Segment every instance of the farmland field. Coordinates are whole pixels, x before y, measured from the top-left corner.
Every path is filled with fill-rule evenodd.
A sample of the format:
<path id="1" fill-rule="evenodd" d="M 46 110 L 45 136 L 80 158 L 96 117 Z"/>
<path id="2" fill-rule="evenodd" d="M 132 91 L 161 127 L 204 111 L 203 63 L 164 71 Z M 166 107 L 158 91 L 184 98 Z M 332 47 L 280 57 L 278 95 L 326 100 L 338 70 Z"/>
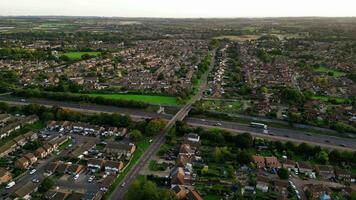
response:
<path id="1" fill-rule="evenodd" d="M 77 60 L 81 59 L 82 56 L 86 54 L 90 55 L 91 56 L 98 56 L 102 53 L 100 52 L 67 52 L 62 55 L 68 56 L 71 60 Z"/>
<path id="2" fill-rule="evenodd" d="M 147 103 L 159 104 L 170 105 L 174 105 L 178 104 L 177 100 L 175 97 L 165 96 L 145 95 L 135 94 L 89 94 L 87 95 L 95 97 L 100 96 L 106 98 L 113 99 L 132 100 L 137 101 L 141 101 Z"/>

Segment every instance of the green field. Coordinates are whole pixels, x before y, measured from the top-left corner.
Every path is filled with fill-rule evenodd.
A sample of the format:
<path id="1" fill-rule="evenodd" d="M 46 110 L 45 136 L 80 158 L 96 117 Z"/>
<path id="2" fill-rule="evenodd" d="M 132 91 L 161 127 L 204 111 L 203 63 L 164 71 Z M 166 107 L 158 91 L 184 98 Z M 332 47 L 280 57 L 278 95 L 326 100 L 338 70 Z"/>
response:
<path id="1" fill-rule="evenodd" d="M 315 68 L 314 71 L 320 73 L 333 73 L 334 78 L 335 77 L 339 77 L 347 75 L 346 74 L 346 73 L 336 70 L 331 69 L 324 67 L 317 67 L 319 68 Z"/>
<path id="2" fill-rule="evenodd" d="M 135 94 L 89 94 L 87 95 L 95 97 L 100 96 L 106 98 L 113 99 L 117 99 L 128 100 L 139 101 L 147 103 L 159 104 L 168 105 L 177 105 L 178 103 L 176 98 L 175 97 L 165 96 L 145 95 Z"/>
<path id="3" fill-rule="evenodd" d="M 319 96 L 312 96 L 312 99 L 317 100 L 318 100 L 322 101 L 327 102 L 332 99 L 335 100 L 337 104 L 340 104 L 345 103 L 346 99 L 345 98 L 337 97 L 320 96 Z"/>
<path id="4" fill-rule="evenodd" d="M 98 56 L 102 53 L 100 52 L 67 52 L 62 55 L 64 55 L 68 57 L 72 60 L 77 60 L 81 59 L 82 56 L 86 54 L 90 55 L 91 56 Z"/>

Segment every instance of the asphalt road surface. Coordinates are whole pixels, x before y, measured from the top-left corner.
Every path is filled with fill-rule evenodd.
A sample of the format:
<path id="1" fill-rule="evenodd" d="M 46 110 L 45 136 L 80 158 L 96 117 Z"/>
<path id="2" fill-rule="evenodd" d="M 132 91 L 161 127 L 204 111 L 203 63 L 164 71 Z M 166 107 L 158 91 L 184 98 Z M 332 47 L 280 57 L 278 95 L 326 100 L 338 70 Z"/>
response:
<path id="1" fill-rule="evenodd" d="M 356 139 L 347 138 L 343 138 L 334 136 L 312 133 L 297 130 L 278 128 L 268 127 L 268 133 L 264 133 L 263 129 L 254 128 L 248 125 L 235 122 L 229 122 L 216 120 L 206 119 L 187 118 L 185 121 L 189 124 L 195 126 L 199 126 L 207 128 L 219 128 L 235 132 L 246 132 L 251 133 L 253 136 L 280 140 L 298 142 L 308 142 L 312 144 L 318 145 L 329 148 L 335 148 L 343 150 L 356 150 Z M 222 125 L 216 126 L 219 122 Z"/>
<path id="2" fill-rule="evenodd" d="M 310 133 L 306 131 L 303 131 L 288 129 L 268 127 L 269 133 L 264 135 L 262 129 L 253 128 L 246 124 L 216 120 L 206 119 L 200 119 L 188 117 L 187 116 L 186 121 L 189 125 L 211 128 L 211 127 L 224 129 L 237 132 L 248 132 L 255 136 L 287 141 L 302 142 L 308 142 L 317 145 L 319 145 L 330 148 L 345 149 L 356 149 L 356 139 L 349 138 L 345 138 L 322 134 Z M 112 106 L 107 106 L 88 104 L 83 105 L 75 102 L 63 102 L 40 99 L 26 99 L 26 102 L 21 102 L 20 98 L 10 97 L 0 97 L 0 101 L 12 104 L 23 104 L 34 103 L 46 106 L 58 106 L 69 109 L 85 112 L 104 112 L 111 113 L 116 112 L 132 116 L 135 118 L 162 118 L 168 120 L 172 119 L 172 115 L 168 114 L 159 114 L 152 112 L 142 110 L 125 108 L 120 108 Z M 213 126 L 220 122 L 222 126 Z"/>

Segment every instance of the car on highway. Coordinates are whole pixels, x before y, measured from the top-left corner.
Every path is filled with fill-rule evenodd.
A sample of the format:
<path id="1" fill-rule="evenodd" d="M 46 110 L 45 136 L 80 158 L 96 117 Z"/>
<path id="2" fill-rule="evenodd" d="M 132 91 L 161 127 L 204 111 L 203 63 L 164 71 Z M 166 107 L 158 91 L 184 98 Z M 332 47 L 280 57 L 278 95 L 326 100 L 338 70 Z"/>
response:
<path id="1" fill-rule="evenodd" d="M 330 141 L 329 140 L 325 140 L 326 143 L 330 143 Z"/>
<path id="2" fill-rule="evenodd" d="M 12 181 L 6 185 L 6 189 L 9 189 L 13 187 L 16 183 L 13 181 Z"/>
<path id="3" fill-rule="evenodd" d="M 151 139 L 150 138 L 149 143 L 152 143 L 154 141 Z"/>
<path id="4" fill-rule="evenodd" d="M 347 146 L 345 144 L 341 144 L 338 146 L 345 147 Z"/>
<path id="5" fill-rule="evenodd" d="M 32 169 L 29 173 L 30 175 L 35 174 L 37 170 L 36 169 Z"/>
<path id="6" fill-rule="evenodd" d="M 26 100 L 24 99 L 19 100 L 22 102 L 26 102 Z"/>
<path id="7" fill-rule="evenodd" d="M 218 122 L 219 123 L 215 123 L 214 126 L 221 126 L 222 124 Z"/>

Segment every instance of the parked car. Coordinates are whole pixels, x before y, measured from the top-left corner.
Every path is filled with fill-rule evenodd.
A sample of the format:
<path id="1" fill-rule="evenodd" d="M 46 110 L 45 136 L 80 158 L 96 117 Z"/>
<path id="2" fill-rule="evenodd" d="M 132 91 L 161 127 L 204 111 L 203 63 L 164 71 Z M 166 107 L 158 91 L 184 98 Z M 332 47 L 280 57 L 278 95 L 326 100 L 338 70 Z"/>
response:
<path id="1" fill-rule="evenodd" d="M 37 170 L 36 169 L 32 169 L 29 173 L 31 175 L 35 173 L 36 173 Z"/>
<path id="2" fill-rule="evenodd" d="M 90 183 L 94 181 L 95 177 L 94 175 L 89 177 L 88 182 L 90 182 Z"/>
<path id="3" fill-rule="evenodd" d="M 39 183 L 41 181 L 37 179 L 32 179 L 32 182 L 35 183 Z"/>
<path id="4" fill-rule="evenodd" d="M 13 187 L 16 183 L 13 181 L 12 181 L 6 185 L 6 189 L 9 189 Z"/>
<path id="5" fill-rule="evenodd" d="M 75 181 L 78 180 L 79 176 L 79 174 L 76 174 L 73 178 Z"/>

